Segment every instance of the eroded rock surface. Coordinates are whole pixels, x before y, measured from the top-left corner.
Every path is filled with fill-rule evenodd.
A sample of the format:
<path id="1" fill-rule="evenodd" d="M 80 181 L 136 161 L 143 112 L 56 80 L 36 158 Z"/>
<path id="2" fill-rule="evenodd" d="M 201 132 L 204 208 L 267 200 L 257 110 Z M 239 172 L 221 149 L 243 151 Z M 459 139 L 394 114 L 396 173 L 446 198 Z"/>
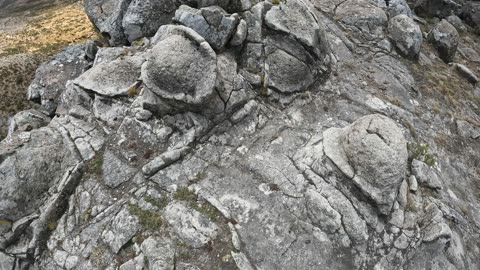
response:
<path id="1" fill-rule="evenodd" d="M 55 115 L 40 111 L 24 111 L 13 117 L 9 135 L 0 146 L 0 269 L 265 269 L 393 269 L 478 269 L 480 253 L 480 223 L 478 190 L 479 142 L 478 88 L 456 68 L 462 65 L 476 75 L 479 38 L 468 25 L 457 41 L 462 53 L 454 58 L 456 65 L 448 66 L 435 52 L 440 46 L 422 41 L 421 32 L 434 34 L 435 21 L 414 15 L 404 0 L 377 1 L 303 0 L 262 1 L 113 1 L 85 0 L 88 14 L 112 44 L 132 46 L 95 48 L 85 44 L 85 60 L 68 62 L 69 70 L 81 70 L 85 63 L 91 69 L 59 75 L 61 82 L 55 93 Z M 53 71 L 36 79 L 53 76 Z"/>

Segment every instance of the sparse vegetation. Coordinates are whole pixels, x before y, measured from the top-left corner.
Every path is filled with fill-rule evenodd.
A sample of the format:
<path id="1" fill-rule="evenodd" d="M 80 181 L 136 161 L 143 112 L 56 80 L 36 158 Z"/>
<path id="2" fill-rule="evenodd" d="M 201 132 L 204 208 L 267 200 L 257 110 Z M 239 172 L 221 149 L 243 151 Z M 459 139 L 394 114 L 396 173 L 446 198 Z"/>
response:
<path id="1" fill-rule="evenodd" d="M 435 165 L 437 161 L 436 157 L 432 154 L 431 155 L 429 147 L 430 148 L 428 144 L 420 143 L 408 143 L 407 148 L 408 146 L 409 155 L 411 159 L 411 160 L 416 159 L 422 161 L 426 164 L 431 167 Z"/>
<path id="2" fill-rule="evenodd" d="M 103 161 L 104 161 L 102 152 L 98 152 L 94 158 L 88 162 L 88 173 L 92 175 L 96 175 L 98 176 L 102 174 Z"/>
<path id="3" fill-rule="evenodd" d="M 23 29 L 15 32 L 0 32 L 0 38 L 2 42 L 0 49 L 0 57 L 20 53 L 33 53 L 45 55 L 52 55 L 68 44 L 80 43 L 90 39 L 96 39 L 98 35 L 84 12 L 80 2 L 62 6 L 53 6 L 48 9 L 41 10 L 33 14 L 33 16 Z"/>
<path id="4" fill-rule="evenodd" d="M 209 219 L 213 221 L 216 221 L 220 216 L 220 214 L 216 208 L 205 201 L 200 203 L 197 200 L 197 195 L 186 187 L 182 187 L 178 189 L 174 195 L 175 200 L 183 201 L 187 202 L 190 206 L 191 207 L 208 218 Z"/>
<path id="5" fill-rule="evenodd" d="M 143 209 L 139 206 L 135 204 L 129 203 L 128 208 L 131 214 L 135 215 L 138 219 L 143 228 L 147 230 L 157 230 L 161 227 L 163 223 L 163 219 L 162 218 L 158 213 L 148 210 Z"/>
<path id="6" fill-rule="evenodd" d="M 143 198 L 146 202 L 147 202 L 156 207 L 159 209 L 161 209 L 165 208 L 168 204 L 168 197 L 166 196 L 162 196 L 162 198 L 158 199 L 158 200 L 148 195 Z"/>

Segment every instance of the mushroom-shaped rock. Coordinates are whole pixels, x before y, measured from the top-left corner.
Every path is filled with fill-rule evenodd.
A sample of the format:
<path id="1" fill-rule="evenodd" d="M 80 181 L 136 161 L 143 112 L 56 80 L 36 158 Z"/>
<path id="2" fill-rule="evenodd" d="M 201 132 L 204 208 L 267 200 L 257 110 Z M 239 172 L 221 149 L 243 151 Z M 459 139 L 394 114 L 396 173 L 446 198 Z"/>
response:
<path id="1" fill-rule="evenodd" d="M 155 45 L 147 56 L 147 60 L 142 67 L 142 79 L 147 88 L 166 101 L 170 101 L 178 105 L 182 104 L 187 105 L 199 105 L 204 103 L 214 94 L 214 90 L 216 79 L 216 54 L 207 42 L 201 36 L 191 29 L 183 26 L 169 26 L 162 26 L 152 40 Z"/>
<path id="2" fill-rule="evenodd" d="M 388 29 L 389 35 L 395 44 L 396 47 L 401 54 L 406 57 L 413 58 L 417 57 L 420 51 L 421 47 L 423 41 L 422 34 L 420 27 L 409 17 L 405 15 L 401 14 L 396 16 L 389 21 Z"/>
<path id="3" fill-rule="evenodd" d="M 206 7 L 199 10 L 185 5 L 183 5 L 176 11 L 174 20 L 183 25 L 193 29 L 209 43 L 211 47 L 217 50 L 221 50 L 228 42 L 235 32 L 240 18 L 236 14 L 228 16 L 226 12 L 221 8 L 217 6 Z"/>
<path id="4" fill-rule="evenodd" d="M 342 129 L 333 128 L 324 132 L 324 150 L 327 155 L 339 168 L 343 172 L 347 175 L 364 194 L 375 202 L 381 213 L 386 215 L 390 213 L 401 183 L 404 178 L 407 166 L 407 160 L 408 156 L 406 142 L 401 130 L 393 120 L 381 115 L 374 114 L 363 117 L 359 119 L 349 126 Z"/>
<path id="5" fill-rule="evenodd" d="M 452 61 L 455 56 L 459 42 L 459 35 L 457 30 L 447 21 L 443 19 L 443 20 L 436 24 L 430 33 L 428 37 L 429 41 L 432 42 L 434 46 L 437 50 L 439 52 L 439 56 L 444 62 L 448 63 Z"/>

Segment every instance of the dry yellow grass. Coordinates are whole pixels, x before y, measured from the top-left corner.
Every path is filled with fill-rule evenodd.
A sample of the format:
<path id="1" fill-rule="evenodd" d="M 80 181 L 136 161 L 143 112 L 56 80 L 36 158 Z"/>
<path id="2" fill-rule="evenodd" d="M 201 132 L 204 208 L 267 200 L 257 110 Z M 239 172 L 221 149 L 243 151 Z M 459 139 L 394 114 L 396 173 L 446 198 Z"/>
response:
<path id="1" fill-rule="evenodd" d="M 81 4 L 77 3 L 61 6 L 55 6 L 44 11 L 33 17 L 25 26 L 22 30 L 11 33 L 0 33 L 0 39 L 2 42 L 0 45 L 0 56 L 21 53 L 39 53 L 43 55 L 49 55 L 54 53 L 61 48 L 70 44 L 83 42 L 90 39 L 94 39 L 98 37 L 97 33 L 86 15 Z"/>

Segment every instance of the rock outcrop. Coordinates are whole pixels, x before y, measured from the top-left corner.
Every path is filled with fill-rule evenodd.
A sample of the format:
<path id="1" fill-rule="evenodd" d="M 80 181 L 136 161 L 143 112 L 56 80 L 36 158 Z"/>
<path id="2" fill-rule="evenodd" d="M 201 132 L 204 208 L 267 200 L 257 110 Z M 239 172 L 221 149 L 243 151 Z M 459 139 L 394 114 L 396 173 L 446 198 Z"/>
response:
<path id="1" fill-rule="evenodd" d="M 468 25 L 461 36 L 445 19 L 437 24 L 414 15 L 404 0 L 346 1 L 326 0 L 238 1 L 217 0 L 187 1 L 85 0 L 85 7 L 93 23 L 116 47 L 98 47 L 94 41 L 68 48 L 39 68 L 29 96 L 43 105 L 40 109 L 20 112 L 12 118 L 8 135 L 0 144 L 0 269 L 340 269 L 432 269 L 445 270 L 478 269 L 480 253 L 480 221 L 478 192 L 480 135 L 478 90 L 472 78 L 477 74 L 478 37 Z M 430 42 L 422 43 L 422 31 L 430 33 Z M 443 14 L 446 10 L 436 7 Z"/>

